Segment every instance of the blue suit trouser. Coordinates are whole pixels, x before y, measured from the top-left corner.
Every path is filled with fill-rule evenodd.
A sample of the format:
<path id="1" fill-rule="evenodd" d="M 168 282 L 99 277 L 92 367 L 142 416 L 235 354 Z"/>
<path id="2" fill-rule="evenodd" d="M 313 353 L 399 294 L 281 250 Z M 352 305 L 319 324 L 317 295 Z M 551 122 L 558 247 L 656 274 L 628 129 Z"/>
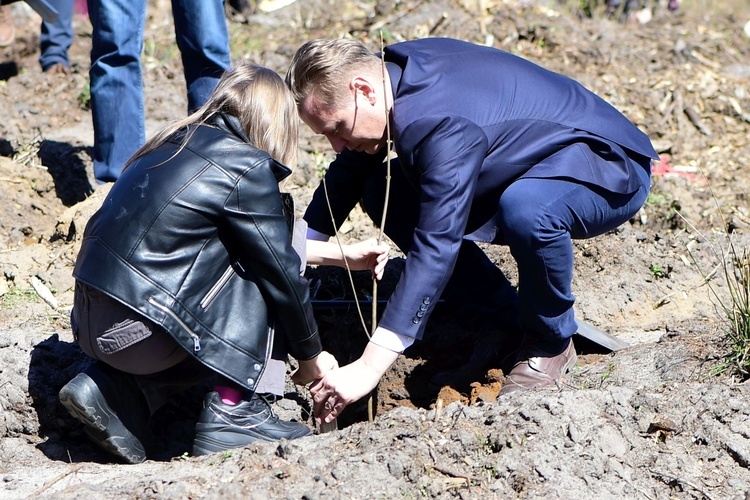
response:
<path id="1" fill-rule="evenodd" d="M 631 219 L 646 201 L 650 188 L 650 173 L 640 165 L 636 170 L 642 185 L 635 193 L 618 194 L 578 182 L 564 179 L 523 178 L 512 183 L 500 198 L 499 225 L 498 230 L 517 263 L 519 276 L 518 288 L 521 308 L 520 323 L 525 331 L 532 334 L 551 351 L 562 349 L 578 329 L 573 308 L 575 298 L 572 292 L 574 261 L 572 240 L 590 238 L 606 233 Z"/>

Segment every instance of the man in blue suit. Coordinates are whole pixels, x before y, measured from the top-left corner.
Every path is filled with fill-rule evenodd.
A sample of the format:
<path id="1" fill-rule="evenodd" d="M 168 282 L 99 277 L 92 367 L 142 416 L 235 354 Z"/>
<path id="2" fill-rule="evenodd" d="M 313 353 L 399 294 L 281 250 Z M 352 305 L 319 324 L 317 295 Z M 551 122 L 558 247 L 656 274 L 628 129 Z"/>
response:
<path id="1" fill-rule="evenodd" d="M 347 404 L 370 392 L 401 351 L 423 336 L 425 324 L 444 290 L 470 298 L 474 279 L 482 293 L 497 301 L 497 307 L 517 314 L 511 318 L 498 312 L 497 322 L 513 322 L 525 336 L 501 394 L 551 385 L 577 362 L 571 337 L 577 332 L 572 295 L 573 251 L 571 240 L 598 236 L 629 220 L 639 210 L 649 193 L 651 159 L 658 157 L 646 135 L 613 107 L 575 81 L 500 50 L 451 39 L 424 39 L 386 46 L 382 58 L 352 40 L 316 40 L 302 45 L 293 59 L 287 77 L 303 121 L 316 133 L 324 135 L 338 154 L 325 176 L 325 185 L 337 227 L 359 200 L 377 224 L 384 201 L 373 202 L 372 187 L 385 185 L 383 164 L 391 146 L 397 158 L 392 164 L 392 191 L 385 231 L 407 255 L 405 269 L 361 358 L 330 373 L 311 387 L 317 418 L 331 422 Z M 518 296 L 476 245 L 474 240 L 508 245 L 518 267 Z M 305 216 L 314 238 L 335 234 L 322 185 L 316 192 Z M 495 293 L 486 294 L 489 279 Z"/>

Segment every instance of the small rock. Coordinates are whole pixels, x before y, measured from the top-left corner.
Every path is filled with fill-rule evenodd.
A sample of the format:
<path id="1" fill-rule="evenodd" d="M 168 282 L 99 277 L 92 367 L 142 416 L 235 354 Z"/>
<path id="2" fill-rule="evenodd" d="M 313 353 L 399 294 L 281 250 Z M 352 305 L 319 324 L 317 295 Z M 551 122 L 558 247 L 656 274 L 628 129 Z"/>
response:
<path id="1" fill-rule="evenodd" d="M 387 465 L 389 473 L 395 478 L 400 479 L 404 474 L 404 469 L 403 465 L 400 461 L 396 460 L 390 460 Z"/>
<path id="2" fill-rule="evenodd" d="M 572 420 L 568 425 L 568 435 L 571 441 L 575 443 L 580 443 L 582 438 L 581 432 Z"/>

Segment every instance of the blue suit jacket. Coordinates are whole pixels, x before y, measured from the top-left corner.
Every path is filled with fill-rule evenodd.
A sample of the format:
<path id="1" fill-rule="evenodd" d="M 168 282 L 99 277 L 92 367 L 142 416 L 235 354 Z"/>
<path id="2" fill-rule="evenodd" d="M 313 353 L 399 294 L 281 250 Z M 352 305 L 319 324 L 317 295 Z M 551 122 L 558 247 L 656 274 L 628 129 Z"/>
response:
<path id="1" fill-rule="evenodd" d="M 646 163 L 657 156 L 648 138 L 616 109 L 572 79 L 556 74 L 521 58 L 502 51 L 452 39 L 425 39 L 396 44 L 385 48 L 384 53 L 394 94 L 391 128 L 395 149 L 405 173 L 420 193 L 419 221 L 403 274 L 380 321 L 381 326 L 406 336 L 421 338 L 425 322 L 451 274 L 463 238 L 494 219 L 501 193 L 512 182 L 520 177 L 563 178 L 599 186 L 611 192 L 628 194 L 641 187 L 635 169 Z M 368 175 L 385 157 L 385 151 L 375 156 L 344 150 L 330 166 L 325 178 L 337 225 L 341 223 L 360 198 Z M 333 235 L 324 195 L 319 187 L 305 217 L 313 228 Z M 578 161 L 572 161 L 568 148 L 565 161 L 556 161 L 556 153 L 577 143 L 587 147 L 573 150 L 580 154 Z"/>

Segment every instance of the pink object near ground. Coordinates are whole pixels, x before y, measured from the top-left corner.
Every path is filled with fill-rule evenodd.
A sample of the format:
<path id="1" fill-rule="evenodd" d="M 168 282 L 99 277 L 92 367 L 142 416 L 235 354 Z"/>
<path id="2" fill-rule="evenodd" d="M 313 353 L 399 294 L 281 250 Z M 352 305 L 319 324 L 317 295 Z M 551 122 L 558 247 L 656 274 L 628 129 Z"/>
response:
<path id="1" fill-rule="evenodd" d="M 75 0 L 75 10 L 74 10 L 76 14 L 84 15 L 88 15 L 87 1 L 85 0 Z"/>

